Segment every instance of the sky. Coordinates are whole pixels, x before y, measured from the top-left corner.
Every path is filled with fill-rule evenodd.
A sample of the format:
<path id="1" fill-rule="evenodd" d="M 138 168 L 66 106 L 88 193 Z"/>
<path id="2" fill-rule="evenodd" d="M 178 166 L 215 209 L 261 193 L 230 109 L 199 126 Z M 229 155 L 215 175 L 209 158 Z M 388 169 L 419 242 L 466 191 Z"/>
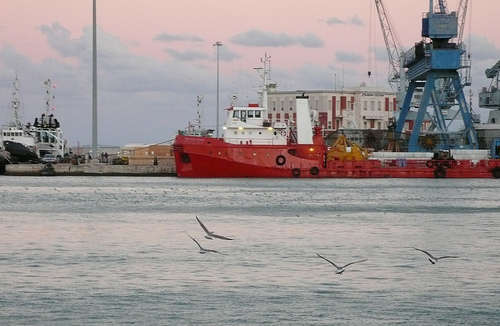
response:
<path id="1" fill-rule="evenodd" d="M 372 86 L 387 88 L 387 55 L 373 0 L 312 0 L 308 2 L 293 0 L 262 1 L 258 0 L 193 0 L 175 1 L 153 0 L 98 0 L 98 93 L 99 145 L 122 145 L 130 143 L 158 143 L 171 139 L 195 117 L 196 96 L 203 96 L 202 108 L 205 126 L 215 125 L 216 67 L 214 42 L 220 41 L 224 44 L 220 50 L 221 109 L 229 106 L 232 95 L 237 95 L 239 105 L 257 101 L 257 90 L 260 80 L 253 68 L 260 66 L 260 59 L 266 53 L 271 56 L 272 78 L 281 90 L 312 89 L 332 89 L 334 84 L 355 87 L 364 82 Z M 55 110 L 71 146 L 90 144 L 91 140 L 91 114 L 92 110 L 91 81 L 91 44 L 92 0 L 18 0 L 0 2 L 0 122 L 5 123 L 12 119 L 9 107 L 13 81 L 17 73 L 20 82 L 24 121 L 31 121 L 44 110 L 43 81 L 49 78 L 57 85 L 53 90 Z M 490 84 L 483 71 L 500 59 L 500 37 L 496 19 L 500 10 L 500 1 L 471 0 L 465 33 L 466 44 L 471 48 L 473 93 Z M 407 49 L 420 40 L 422 13 L 428 11 L 429 0 L 384 0 L 385 5 L 402 46 Z M 459 0 L 447 0 L 449 8 L 455 11 Z M 367 79 L 367 70 L 373 71 L 374 77 Z"/>

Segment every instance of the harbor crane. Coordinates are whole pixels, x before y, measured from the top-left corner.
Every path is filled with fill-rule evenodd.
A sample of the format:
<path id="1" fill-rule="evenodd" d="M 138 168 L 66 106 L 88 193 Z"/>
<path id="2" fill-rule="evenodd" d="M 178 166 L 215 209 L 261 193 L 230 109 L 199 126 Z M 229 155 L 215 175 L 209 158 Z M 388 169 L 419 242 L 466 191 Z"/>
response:
<path id="1" fill-rule="evenodd" d="M 404 49 L 401 45 L 401 43 L 396 33 L 387 11 L 382 0 L 375 0 L 376 7 L 383 36 L 387 51 L 389 63 L 389 71 L 390 69 L 388 80 L 392 88 L 397 91 L 397 102 L 401 104 L 406 88 L 406 73 L 403 66 L 403 57 Z"/>
<path id="2" fill-rule="evenodd" d="M 395 33 L 382 0 L 375 0 L 381 26 L 388 53 L 390 66 L 390 77 L 391 85 L 398 81 L 398 100 L 400 111 L 395 130 L 395 138 L 400 139 L 406 121 L 409 117 L 410 107 L 414 106 L 417 110 L 411 131 L 408 147 L 408 151 L 424 151 L 438 149 L 463 148 L 477 148 L 478 144 L 477 137 L 473 124 L 471 111 L 465 99 L 463 87 L 470 84 L 469 78 L 462 78 L 459 70 L 467 66 L 463 58 L 465 51 L 462 40 L 468 5 L 468 0 L 460 0 L 457 12 L 448 12 L 446 0 L 439 0 L 435 9 L 433 0 L 429 0 L 429 10 L 422 20 L 422 34 L 423 40 L 406 52 L 401 46 Z M 464 130 L 460 134 L 460 140 L 451 139 L 449 127 L 459 116 L 463 122 Z M 431 126 L 426 136 L 421 136 L 424 119 L 431 120 Z M 447 110 L 452 106 L 458 106 L 458 110 L 451 120 L 447 115 Z M 419 100 L 414 94 L 418 92 L 422 92 Z"/>

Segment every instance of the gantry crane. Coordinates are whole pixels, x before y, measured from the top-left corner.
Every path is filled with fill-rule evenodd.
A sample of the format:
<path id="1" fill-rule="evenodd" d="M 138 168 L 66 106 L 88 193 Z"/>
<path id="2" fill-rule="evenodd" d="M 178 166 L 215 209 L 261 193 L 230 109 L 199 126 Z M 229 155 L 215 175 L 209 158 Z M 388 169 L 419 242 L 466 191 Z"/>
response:
<path id="1" fill-rule="evenodd" d="M 457 12 L 448 12 L 445 0 L 439 0 L 439 10 L 434 12 L 434 0 L 429 0 L 429 11 L 422 20 L 422 35 L 424 39 L 403 55 L 404 66 L 407 70 L 406 74 L 409 84 L 396 125 L 396 136 L 400 137 L 409 112 L 413 95 L 416 89 L 421 88 L 423 92 L 409 140 L 409 151 L 423 151 L 431 149 L 468 148 L 477 148 L 478 144 L 476 133 L 473 126 L 472 116 L 463 92 L 463 86 L 459 72 L 462 67 L 462 57 L 464 50 L 457 44 L 449 41 L 460 36 Z M 458 104 L 459 109 L 457 113 L 462 119 L 464 126 L 462 142 L 453 144 L 448 137 L 448 125 L 442 111 L 443 103 L 438 95 L 447 83 L 451 84 L 454 94 L 454 105 Z M 439 145 L 432 142 L 424 144 L 432 146 L 423 146 L 419 143 L 419 139 L 424 119 L 428 114 L 428 107 L 433 107 L 433 122 L 437 129 L 441 141 Z"/>

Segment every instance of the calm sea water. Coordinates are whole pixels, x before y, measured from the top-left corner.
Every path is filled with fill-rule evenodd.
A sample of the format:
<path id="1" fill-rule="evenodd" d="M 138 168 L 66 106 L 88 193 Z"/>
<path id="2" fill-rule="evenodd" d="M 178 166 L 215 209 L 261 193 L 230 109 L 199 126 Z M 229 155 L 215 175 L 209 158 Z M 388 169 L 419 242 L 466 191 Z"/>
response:
<path id="1" fill-rule="evenodd" d="M 282 180 L 238 179 L 197 180 L 172 178 L 12 177 L 1 176 L 0 181 L 0 325 L 98 325 L 121 324 L 160 325 L 380 325 L 397 324 L 434 325 L 439 324 L 498 325 L 500 318 L 500 180 Z M 341 264 L 364 258 L 369 261 L 350 266 L 343 275 L 336 275 L 332 266 L 315 256 L 317 252 Z M 199 216 L 209 228 L 223 235 L 235 237 L 234 241 L 206 240 L 194 216 Z M 461 258 L 441 261 L 434 265 L 412 247 L 425 248 L 438 255 L 457 255 Z M 202 245 L 226 254 L 201 254 L 186 233 L 198 239 Z"/>

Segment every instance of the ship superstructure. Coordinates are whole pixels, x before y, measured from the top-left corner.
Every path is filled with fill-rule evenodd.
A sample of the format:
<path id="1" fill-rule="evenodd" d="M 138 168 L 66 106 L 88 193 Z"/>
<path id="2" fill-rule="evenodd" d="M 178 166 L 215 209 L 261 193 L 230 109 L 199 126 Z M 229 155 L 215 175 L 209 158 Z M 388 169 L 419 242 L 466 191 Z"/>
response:
<path id="1" fill-rule="evenodd" d="M 67 151 L 67 144 L 60 123 L 54 114 L 55 108 L 53 105 L 53 101 L 55 97 L 52 93 L 54 85 L 50 79 L 48 79 L 44 82 L 45 92 L 45 112 L 41 114 L 40 118 L 35 118 L 33 124 L 28 124 L 27 127 L 30 133 L 35 137 L 37 148 L 37 153 L 40 158 L 48 154 L 51 154 L 62 159 Z"/>

